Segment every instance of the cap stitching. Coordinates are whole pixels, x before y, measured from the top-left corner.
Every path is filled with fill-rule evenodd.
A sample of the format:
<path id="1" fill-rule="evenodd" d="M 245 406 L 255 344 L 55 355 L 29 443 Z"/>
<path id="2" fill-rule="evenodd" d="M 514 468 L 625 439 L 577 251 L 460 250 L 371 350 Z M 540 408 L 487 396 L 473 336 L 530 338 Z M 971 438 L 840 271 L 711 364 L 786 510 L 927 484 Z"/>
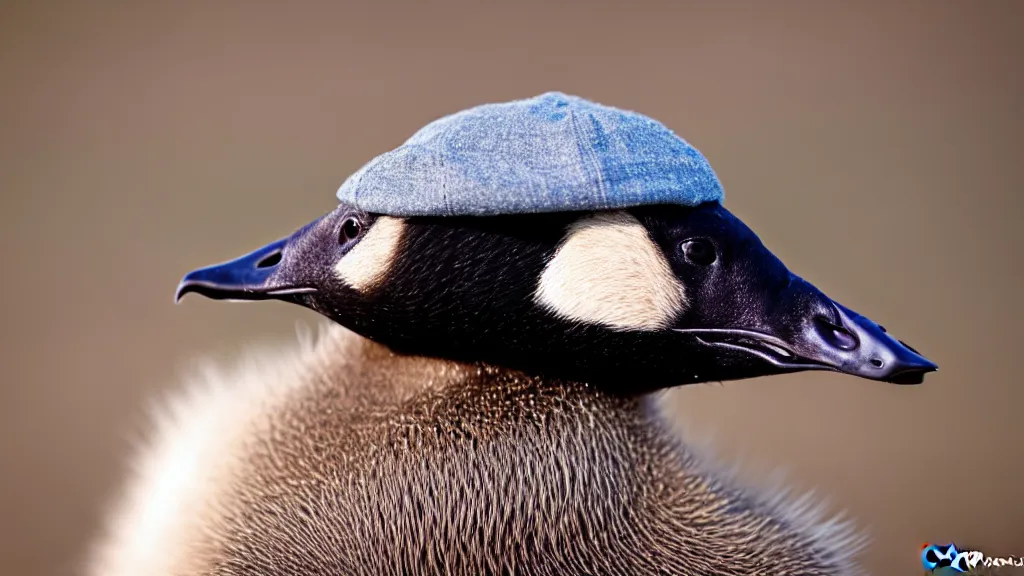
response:
<path id="1" fill-rule="evenodd" d="M 602 204 L 605 208 L 609 206 L 604 178 L 596 153 L 593 149 L 592 143 L 586 143 L 581 131 L 575 110 L 571 106 L 569 111 L 574 135 L 577 141 L 577 147 L 585 161 L 589 159 L 591 166 L 591 171 L 595 176 L 597 184 L 597 190 Z"/>

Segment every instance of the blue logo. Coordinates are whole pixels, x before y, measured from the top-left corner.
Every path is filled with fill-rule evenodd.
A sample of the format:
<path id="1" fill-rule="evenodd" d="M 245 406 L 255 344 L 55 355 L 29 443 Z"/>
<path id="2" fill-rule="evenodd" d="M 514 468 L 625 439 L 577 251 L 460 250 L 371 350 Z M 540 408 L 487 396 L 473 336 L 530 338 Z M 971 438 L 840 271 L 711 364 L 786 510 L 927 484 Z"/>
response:
<path id="1" fill-rule="evenodd" d="M 928 571 L 934 571 L 941 568 L 949 567 L 958 572 L 968 572 L 977 566 L 985 558 L 981 552 L 964 549 L 960 549 L 953 543 L 943 545 L 929 544 L 922 545 L 920 557 L 924 568 Z"/>
<path id="2" fill-rule="evenodd" d="M 1024 567 L 1024 557 L 1017 556 L 999 557 L 988 557 L 979 551 L 959 548 L 953 543 L 941 545 L 927 543 L 922 546 L 920 556 L 923 566 L 927 572 L 933 572 L 940 571 L 944 573 L 956 572 L 969 573 L 980 565 L 984 567 L 1001 567 L 1005 566 Z"/>

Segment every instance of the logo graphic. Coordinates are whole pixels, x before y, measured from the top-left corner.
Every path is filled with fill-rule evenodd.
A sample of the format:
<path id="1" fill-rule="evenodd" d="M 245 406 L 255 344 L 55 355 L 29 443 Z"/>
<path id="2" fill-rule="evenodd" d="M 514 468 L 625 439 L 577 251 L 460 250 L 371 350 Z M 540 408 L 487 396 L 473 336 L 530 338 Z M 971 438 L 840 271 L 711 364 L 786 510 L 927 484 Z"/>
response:
<path id="1" fill-rule="evenodd" d="M 975 551 L 958 549 L 953 542 L 945 545 L 925 544 L 922 548 L 920 557 L 925 570 L 932 571 L 945 567 L 950 567 L 959 572 L 968 572 L 979 564 L 985 558 L 982 553 Z"/>
<path id="2" fill-rule="evenodd" d="M 1024 567 L 1024 557 L 1013 557 L 999 558 L 987 557 L 979 551 L 966 549 L 960 549 L 952 542 L 948 544 L 940 545 L 927 543 L 922 546 L 920 557 L 925 571 L 932 572 L 948 567 L 957 572 L 969 573 L 978 566 L 991 567 L 1011 566 Z"/>

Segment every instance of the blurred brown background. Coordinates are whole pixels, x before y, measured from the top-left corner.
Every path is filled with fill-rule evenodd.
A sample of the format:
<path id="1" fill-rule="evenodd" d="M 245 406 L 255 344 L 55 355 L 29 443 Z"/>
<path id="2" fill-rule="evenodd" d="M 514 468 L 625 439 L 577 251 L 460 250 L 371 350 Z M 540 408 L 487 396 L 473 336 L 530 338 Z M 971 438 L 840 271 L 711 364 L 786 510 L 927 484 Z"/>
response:
<path id="1" fill-rule="evenodd" d="M 953 540 L 992 555 L 1024 555 L 1024 415 L 1021 274 L 1024 113 L 1024 1 L 747 3 L 507 2 L 482 4 L 201 2 L 21 2 L 0 4 L 0 200 L 2 346 L 0 352 L 0 573 L 73 575 L 106 503 L 116 495 L 131 440 L 146 428 L 142 408 L 198 354 L 233 355 L 248 341 L 289 337 L 297 321 L 316 322 L 314 314 L 286 304 L 232 305 L 194 298 L 172 306 L 175 283 L 191 268 L 232 257 L 285 234 L 333 207 L 335 189 L 348 174 L 434 118 L 472 105 L 559 90 L 649 114 L 676 130 L 708 156 L 727 188 L 727 202 L 789 266 L 836 299 L 877 320 L 942 366 L 922 387 L 898 387 L 822 373 L 676 390 L 670 397 L 694 438 L 713 437 L 723 459 L 740 459 L 753 479 L 781 465 L 796 488 L 816 490 L 853 515 L 875 540 L 864 561 L 877 574 L 917 574 L 921 542 Z"/>

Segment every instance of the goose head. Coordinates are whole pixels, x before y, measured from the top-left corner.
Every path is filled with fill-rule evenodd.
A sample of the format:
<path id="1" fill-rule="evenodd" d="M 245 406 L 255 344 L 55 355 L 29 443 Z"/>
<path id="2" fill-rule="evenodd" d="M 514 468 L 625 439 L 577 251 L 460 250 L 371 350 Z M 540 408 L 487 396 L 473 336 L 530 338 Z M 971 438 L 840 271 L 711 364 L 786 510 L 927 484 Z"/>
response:
<path id="1" fill-rule="evenodd" d="M 843 306 L 788 269 L 745 224 L 716 201 L 693 206 L 653 205 L 616 210 L 522 214 L 502 216 L 397 217 L 370 213 L 345 203 L 291 235 L 236 259 L 186 273 L 176 291 L 176 301 L 193 292 L 214 299 L 251 300 L 275 299 L 302 305 L 396 351 L 473 362 L 481 362 L 638 393 L 682 384 L 731 380 L 809 370 L 826 370 L 873 380 L 904 384 L 918 383 L 937 366 L 871 320 Z"/>

